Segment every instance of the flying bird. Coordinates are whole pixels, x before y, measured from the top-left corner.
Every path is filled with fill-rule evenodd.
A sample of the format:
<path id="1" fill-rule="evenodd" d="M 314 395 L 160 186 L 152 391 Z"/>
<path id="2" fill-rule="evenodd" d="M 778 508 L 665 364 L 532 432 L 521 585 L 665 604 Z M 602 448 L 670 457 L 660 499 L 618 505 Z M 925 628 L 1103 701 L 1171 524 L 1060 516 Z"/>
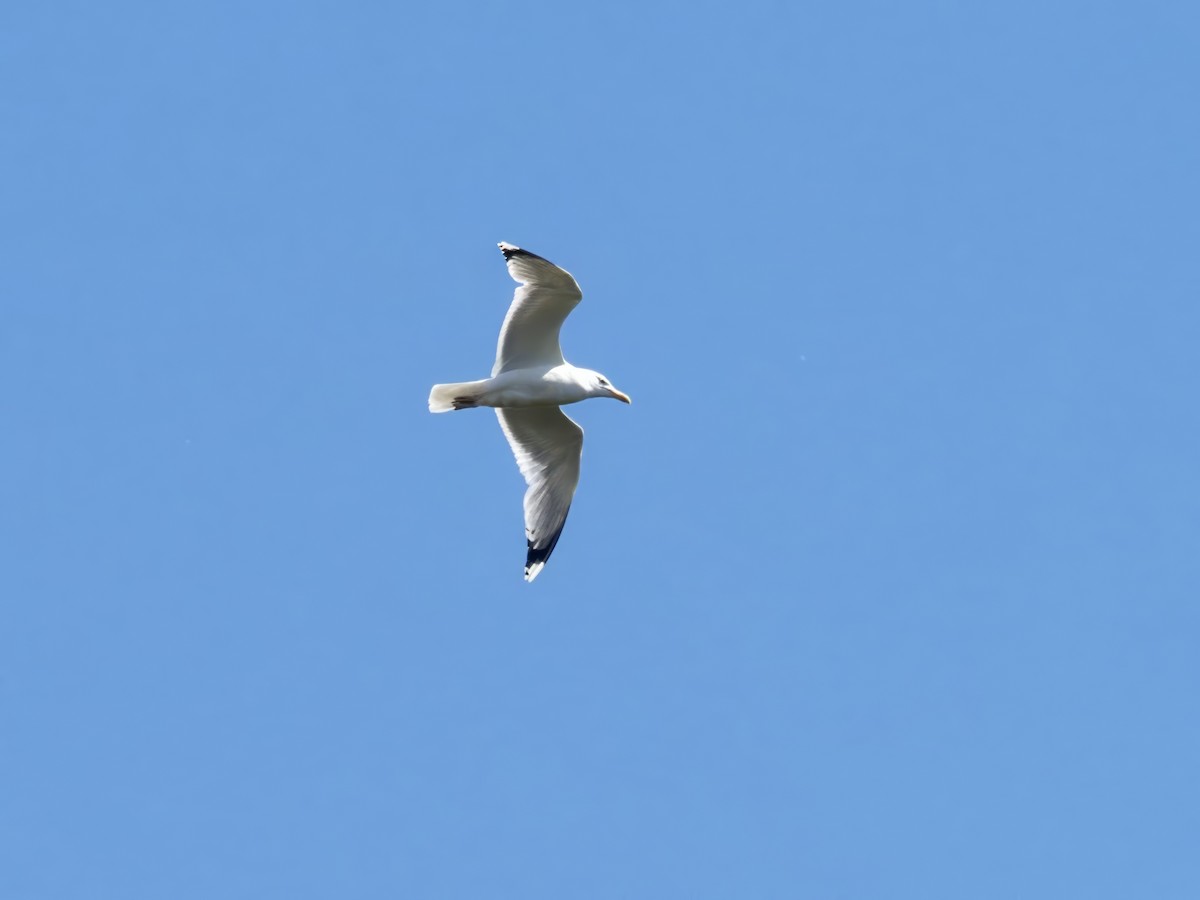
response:
<path id="1" fill-rule="evenodd" d="M 559 330 L 570 311 L 582 300 L 582 292 L 572 275 L 544 258 L 503 241 L 499 245 L 511 276 L 519 284 L 500 331 L 495 363 L 490 378 L 477 381 L 434 385 L 427 404 L 433 414 L 483 406 L 495 408 L 500 424 L 528 487 L 523 501 L 528 553 L 523 576 L 529 583 L 541 572 L 560 538 L 579 479 L 583 432 L 559 407 L 597 396 L 632 402 L 601 373 L 566 363 L 559 344 Z"/>

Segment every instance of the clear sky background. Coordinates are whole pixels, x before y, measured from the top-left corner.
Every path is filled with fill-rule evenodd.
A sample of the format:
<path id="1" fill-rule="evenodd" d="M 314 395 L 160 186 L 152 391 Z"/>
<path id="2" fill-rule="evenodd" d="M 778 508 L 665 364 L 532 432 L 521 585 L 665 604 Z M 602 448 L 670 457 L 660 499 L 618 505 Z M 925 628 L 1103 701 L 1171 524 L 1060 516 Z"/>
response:
<path id="1" fill-rule="evenodd" d="M 1200 503 L 1197 348 L 1200 337 L 1200 13 L 1186 3 L 14 3 L 0 9 L 0 767 L 0 896 L 14 900 L 190 898 L 1194 898 L 1200 895 Z M 522 481 L 491 412 L 427 413 L 430 384 L 486 376 L 512 289 L 496 241 L 526 246 L 574 272 L 586 295 L 563 332 L 568 359 L 605 372 L 635 403 L 592 401 L 570 410 L 587 431 L 582 480 L 562 543 L 535 584 L 523 584 Z"/>

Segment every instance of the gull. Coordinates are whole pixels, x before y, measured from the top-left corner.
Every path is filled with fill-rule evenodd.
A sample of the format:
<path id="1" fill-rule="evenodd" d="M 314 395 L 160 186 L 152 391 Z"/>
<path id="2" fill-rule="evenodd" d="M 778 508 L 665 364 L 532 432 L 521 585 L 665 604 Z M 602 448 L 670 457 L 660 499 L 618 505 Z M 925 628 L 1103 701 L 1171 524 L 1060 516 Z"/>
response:
<path id="1" fill-rule="evenodd" d="M 510 275 L 519 284 L 501 328 L 492 376 L 479 381 L 433 385 L 428 402 L 430 412 L 437 413 L 483 406 L 495 408 L 502 429 L 528 487 L 523 501 L 527 548 L 524 579 L 531 583 L 545 566 L 561 535 L 579 479 L 583 432 L 559 407 L 594 397 L 607 397 L 630 403 L 630 397 L 613 386 L 601 373 L 566 363 L 559 344 L 559 331 L 566 317 L 582 298 L 582 292 L 571 274 L 543 258 L 509 243 L 499 242 Z"/>

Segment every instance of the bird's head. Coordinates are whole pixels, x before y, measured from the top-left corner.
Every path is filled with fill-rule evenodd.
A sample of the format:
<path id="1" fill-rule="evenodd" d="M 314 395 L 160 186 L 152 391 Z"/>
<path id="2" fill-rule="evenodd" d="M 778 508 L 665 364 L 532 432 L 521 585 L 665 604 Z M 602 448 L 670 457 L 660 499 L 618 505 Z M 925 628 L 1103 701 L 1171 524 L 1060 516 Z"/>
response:
<path id="1" fill-rule="evenodd" d="M 592 379 L 591 396 L 602 397 L 611 397 L 619 400 L 627 404 L 631 403 L 631 399 L 628 395 L 614 387 L 605 376 L 597 372 L 591 372 Z"/>

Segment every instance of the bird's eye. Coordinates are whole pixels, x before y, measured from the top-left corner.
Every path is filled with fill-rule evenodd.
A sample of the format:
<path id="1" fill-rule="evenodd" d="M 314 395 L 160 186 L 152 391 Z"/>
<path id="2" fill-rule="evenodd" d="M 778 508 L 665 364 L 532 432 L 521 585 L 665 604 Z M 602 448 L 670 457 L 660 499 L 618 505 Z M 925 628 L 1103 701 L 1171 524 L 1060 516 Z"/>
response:
<path id="1" fill-rule="evenodd" d="M 601 377 L 600 379 L 599 377 L 599 384 L 603 386 L 607 386 L 610 384 L 609 383 L 605 378 Z"/>

